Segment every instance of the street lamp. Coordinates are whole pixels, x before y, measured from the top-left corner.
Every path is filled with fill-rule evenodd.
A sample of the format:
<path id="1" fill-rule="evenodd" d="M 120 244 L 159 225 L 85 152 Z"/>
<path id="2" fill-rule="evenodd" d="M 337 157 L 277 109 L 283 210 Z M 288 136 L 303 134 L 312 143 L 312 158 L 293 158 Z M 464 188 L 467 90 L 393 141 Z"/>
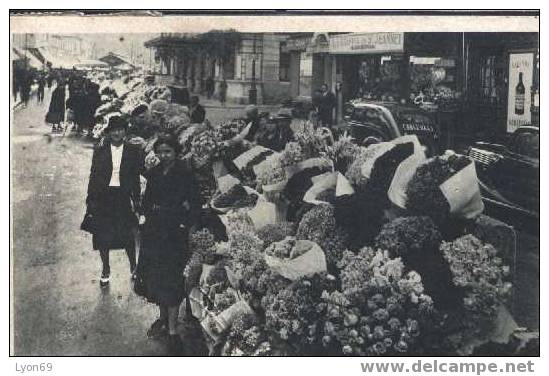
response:
<path id="1" fill-rule="evenodd" d="M 253 45 L 252 66 L 252 71 L 251 86 L 249 92 L 249 103 L 252 104 L 257 104 L 257 97 L 256 76 L 255 68 L 256 50 L 256 36 L 254 33 L 253 40 Z"/>

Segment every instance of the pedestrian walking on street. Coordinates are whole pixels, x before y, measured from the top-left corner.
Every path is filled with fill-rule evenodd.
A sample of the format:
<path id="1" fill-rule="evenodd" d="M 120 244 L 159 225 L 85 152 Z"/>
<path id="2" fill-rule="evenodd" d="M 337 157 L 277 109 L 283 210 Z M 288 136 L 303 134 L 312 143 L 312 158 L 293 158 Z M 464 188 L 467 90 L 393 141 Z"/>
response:
<path id="1" fill-rule="evenodd" d="M 198 183 L 190 169 L 181 161 L 176 159 L 181 147 L 175 138 L 168 136 L 159 138 L 154 145 L 154 150 L 161 163 L 146 173 L 147 184 L 143 199 L 142 214 L 140 218 L 142 243 L 137 270 L 136 279 L 142 287 L 141 291 L 135 291 L 160 307 L 160 316 L 149 329 L 147 335 L 156 338 L 168 334 L 168 343 L 171 356 L 181 354 L 183 344 L 176 330 L 180 305 L 185 295 L 183 272 L 190 255 L 188 247 L 188 234 L 195 225 L 200 212 L 200 193 Z"/>
<path id="2" fill-rule="evenodd" d="M 111 116 L 105 131 L 107 137 L 94 150 L 86 202 L 88 208 L 82 229 L 93 233 L 93 249 L 99 251 L 102 263 L 102 271 L 100 279 L 100 286 L 105 287 L 109 284 L 110 274 L 109 250 L 125 248 L 132 276 L 135 271 L 136 263 L 135 240 L 137 225 L 137 212 L 140 202 L 140 174 L 143 168 L 143 159 L 141 150 L 139 146 L 129 144 L 124 141 L 128 125 L 126 121 L 118 116 Z M 87 220 L 88 229 L 84 228 Z"/>
<path id="3" fill-rule="evenodd" d="M 97 109 L 101 104 L 101 97 L 99 93 L 99 85 L 90 81 L 86 84 L 85 96 L 82 105 L 83 106 L 82 110 L 83 112 L 81 121 L 84 132 L 87 132 L 87 135 L 91 137 L 92 135 L 93 128 L 95 125 L 95 113 Z"/>
<path id="4" fill-rule="evenodd" d="M 52 72 L 48 73 L 48 74 L 46 78 L 46 81 L 48 89 L 49 91 L 51 88 L 53 83 L 54 77 Z"/>
<path id="5" fill-rule="evenodd" d="M 52 132 L 56 132 L 61 131 L 61 124 L 63 123 L 65 116 L 65 85 L 61 80 L 57 86 L 54 90 L 52 94 L 48 112 L 47 112 L 45 120 L 48 123 L 52 125 Z"/>
<path id="6" fill-rule="evenodd" d="M 223 79 L 219 87 L 219 98 L 222 106 L 225 106 L 227 90 L 227 86 L 228 87 L 225 79 Z"/>
<path id="7" fill-rule="evenodd" d="M 207 98 L 210 99 L 211 99 L 214 93 L 215 89 L 215 83 L 212 77 L 210 75 L 206 81 Z"/>
<path id="8" fill-rule="evenodd" d="M 30 94 L 33 81 L 32 75 L 31 72 L 26 72 L 24 77 L 23 80 L 21 88 L 21 93 L 20 93 L 22 101 L 25 107 L 26 107 L 30 98 Z"/>
<path id="9" fill-rule="evenodd" d="M 203 106 L 199 104 L 199 97 L 197 96 L 192 96 L 191 98 L 190 105 L 189 109 L 190 123 L 203 123 L 205 119 L 206 112 Z"/>
<path id="10" fill-rule="evenodd" d="M 319 100 L 318 109 L 319 107 L 319 117 L 322 125 L 330 128 L 333 123 L 333 110 L 336 104 L 336 100 L 335 96 L 332 92 L 328 90 L 328 84 L 323 84 L 321 88 L 322 94 Z"/>
<path id="11" fill-rule="evenodd" d="M 38 88 L 37 89 L 37 102 L 39 103 L 43 103 L 44 97 L 44 92 L 46 83 L 45 80 L 44 76 L 41 74 L 40 74 L 37 79 Z"/>

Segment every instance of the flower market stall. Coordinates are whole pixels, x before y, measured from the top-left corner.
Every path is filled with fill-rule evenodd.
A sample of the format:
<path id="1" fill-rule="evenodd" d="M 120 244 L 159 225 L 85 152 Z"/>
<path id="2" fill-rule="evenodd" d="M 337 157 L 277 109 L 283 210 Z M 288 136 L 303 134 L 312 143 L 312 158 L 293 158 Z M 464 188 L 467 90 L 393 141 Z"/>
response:
<path id="1" fill-rule="evenodd" d="M 200 181 L 204 208 L 202 226 L 190 235 L 191 256 L 184 277 L 192 314 L 199 324 L 212 355 L 243 356 L 318 355 L 374 356 L 379 355 L 469 355 L 492 351 L 491 355 L 523 354 L 539 345 L 539 337 L 517 326 L 512 316 L 514 256 L 508 240 L 515 236 L 512 228 L 484 215 L 474 164 L 468 157 L 449 152 L 428 159 L 416 137 L 410 136 L 361 148 L 345 135 L 335 140 L 329 131 L 304 122 L 295 125 L 293 139 L 279 152 L 243 140 L 248 128 L 245 122 L 238 120 L 217 124 L 190 124 L 184 108 L 172 105 L 164 88 L 138 83 L 125 89 L 115 88 L 116 96 L 106 90 L 102 114 L 129 112 L 140 103 L 147 104 L 149 120 L 160 129 L 175 132 L 183 148 L 181 157 L 192 166 Z M 155 135 L 135 141 L 143 145 L 148 168 L 156 163 L 152 145 Z"/>

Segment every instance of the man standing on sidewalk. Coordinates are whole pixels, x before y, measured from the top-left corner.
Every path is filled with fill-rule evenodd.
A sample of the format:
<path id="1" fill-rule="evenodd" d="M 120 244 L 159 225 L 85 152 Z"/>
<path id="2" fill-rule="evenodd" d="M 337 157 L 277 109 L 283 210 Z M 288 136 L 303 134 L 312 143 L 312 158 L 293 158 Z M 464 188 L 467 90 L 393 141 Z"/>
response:
<path id="1" fill-rule="evenodd" d="M 203 123 L 205 119 L 205 115 L 206 113 L 204 107 L 199 104 L 199 97 L 197 96 L 192 96 L 189 111 L 190 120 L 191 124 L 194 123 Z"/>
<path id="2" fill-rule="evenodd" d="M 333 110 L 335 106 L 336 102 L 335 96 L 332 92 L 328 90 L 327 84 L 323 84 L 321 88 L 322 94 L 319 100 L 319 116 L 322 126 L 332 127 L 333 119 Z"/>

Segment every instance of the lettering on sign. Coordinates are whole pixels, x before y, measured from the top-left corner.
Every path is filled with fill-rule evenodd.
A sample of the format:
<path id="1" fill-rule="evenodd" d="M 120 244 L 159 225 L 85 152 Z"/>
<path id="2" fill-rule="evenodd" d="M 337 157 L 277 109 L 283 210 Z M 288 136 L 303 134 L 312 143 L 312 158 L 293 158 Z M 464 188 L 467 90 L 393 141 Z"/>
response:
<path id="1" fill-rule="evenodd" d="M 404 33 L 353 33 L 351 34 L 347 34 L 332 36 L 329 41 L 329 52 L 333 54 L 349 54 L 368 53 L 391 52 L 403 52 Z"/>

